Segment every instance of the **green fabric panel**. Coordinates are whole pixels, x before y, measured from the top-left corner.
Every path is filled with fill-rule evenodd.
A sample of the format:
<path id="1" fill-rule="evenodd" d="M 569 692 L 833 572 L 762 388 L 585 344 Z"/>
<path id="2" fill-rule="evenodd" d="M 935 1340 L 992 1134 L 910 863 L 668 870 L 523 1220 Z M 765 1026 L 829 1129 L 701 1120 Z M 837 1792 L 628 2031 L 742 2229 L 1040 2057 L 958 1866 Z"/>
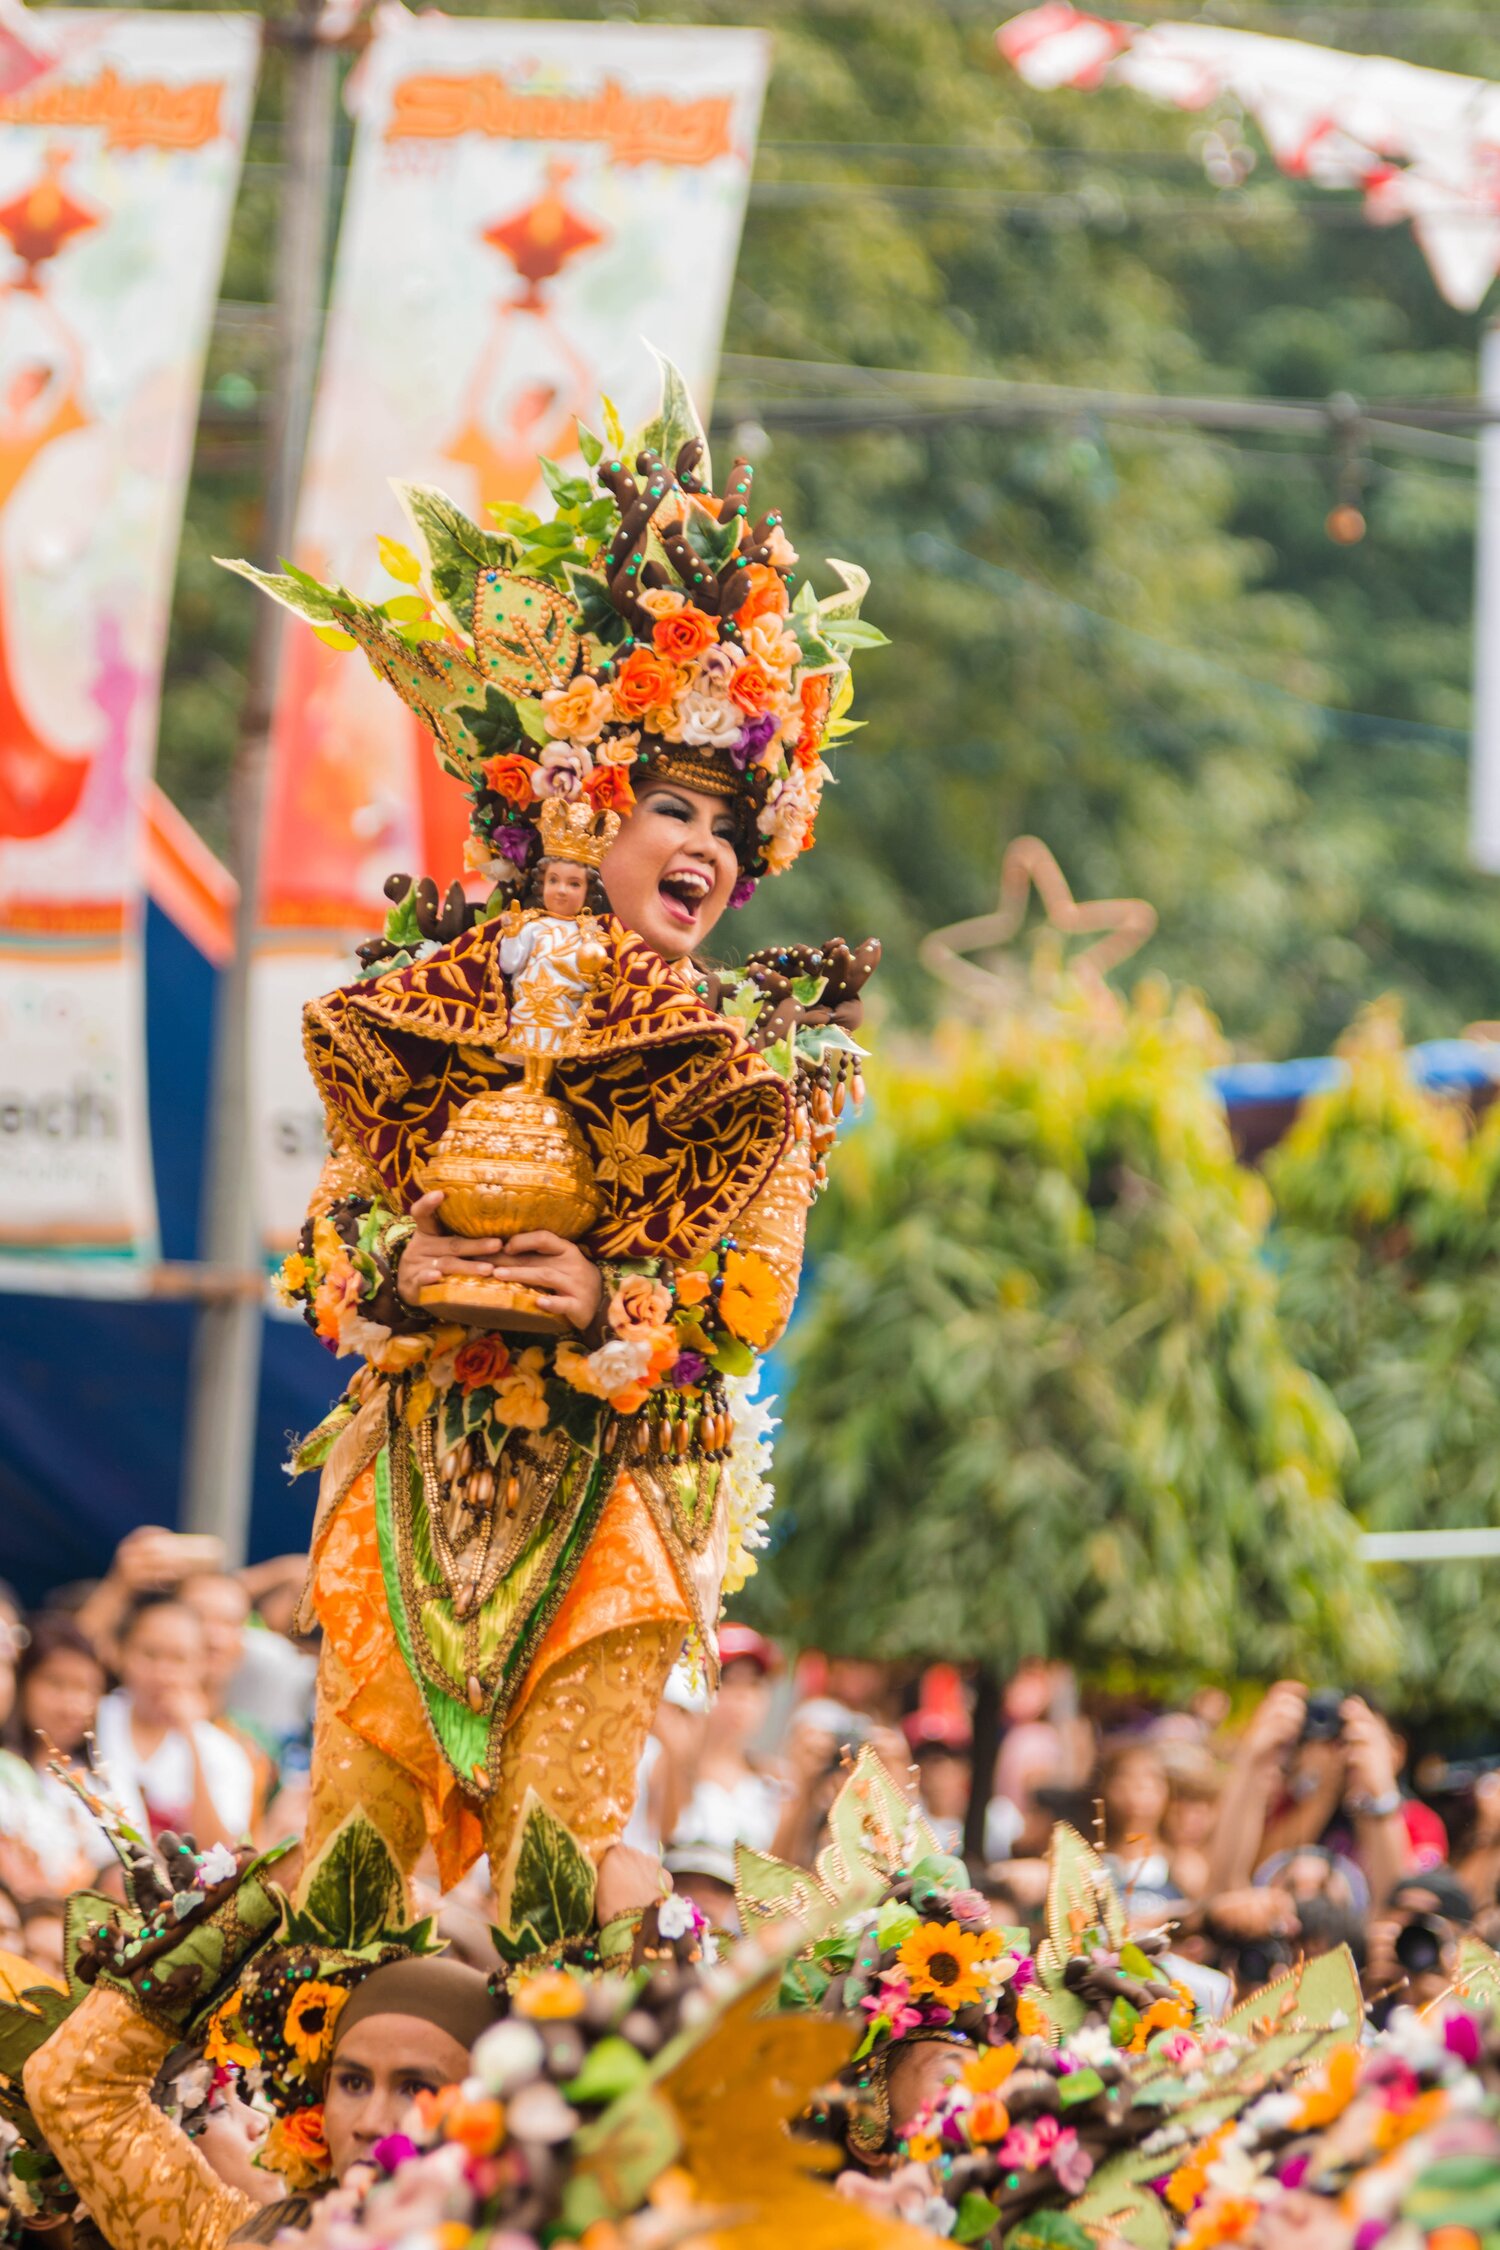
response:
<path id="1" fill-rule="evenodd" d="M 487 1749 L 488 1727 L 486 1713 L 472 1713 L 467 1704 L 447 1695 L 426 1678 L 414 1657 L 410 1623 L 402 1600 L 391 1511 L 389 1448 L 383 1446 L 376 1459 L 376 1517 L 379 1549 L 389 1610 L 403 1660 L 420 1693 L 442 1751 L 459 1776 L 469 1778 L 475 1765 L 483 1765 Z"/>

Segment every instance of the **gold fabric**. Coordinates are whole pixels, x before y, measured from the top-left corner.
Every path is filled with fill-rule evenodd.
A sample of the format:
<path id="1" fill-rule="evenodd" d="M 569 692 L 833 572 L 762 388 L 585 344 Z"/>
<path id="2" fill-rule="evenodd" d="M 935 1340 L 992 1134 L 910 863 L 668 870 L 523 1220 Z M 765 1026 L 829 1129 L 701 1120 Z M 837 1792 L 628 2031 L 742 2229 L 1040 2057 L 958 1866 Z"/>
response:
<path id="1" fill-rule="evenodd" d="M 24 2085 L 30 2106 L 65 2172 L 112 2250 L 218 2250 L 261 2209 L 251 2199 L 221 2182 L 187 2136 L 150 2102 L 150 2089 L 174 2039 L 146 2019 L 117 1992 L 96 1988 L 25 2064 Z"/>
<path id="2" fill-rule="evenodd" d="M 813 1193 L 810 1149 L 805 1137 L 793 1138 L 782 1160 L 755 1196 L 746 1204 L 734 1226 L 734 1236 L 741 1250 L 758 1252 L 771 1267 L 779 1286 L 776 1321 L 766 1347 L 770 1349 L 783 1333 L 795 1303 L 803 1259 L 807 1219 Z"/>
<path id="3" fill-rule="evenodd" d="M 506 1734 L 497 1789 L 482 1806 L 464 1805 L 470 1847 L 466 1866 L 484 1849 L 497 1869 L 502 1864 L 528 1790 L 533 1789 L 597 1861 L 623 1833 L 634 1802 L 636 1770 L 669 1672 L 681 1645 L 683 1624 L 674 1620 L 630 1624 L 589 1637 L 567 1650 L 537 1678 L 522 1712 Z M 411 1772 L 363 1739 L 338 1715 L 337 1704 L 348 1683 L 335 1652 L 325 1649 L 320 1679 L 314 1770 L 307 1828 L 307 1865 L 347 1815 L 359 1808 L 379 1829 L 408 1878 L 427 1841 L 430 1800 Z M 445 1888 L 459 1878 L 439 1860 Z"/>

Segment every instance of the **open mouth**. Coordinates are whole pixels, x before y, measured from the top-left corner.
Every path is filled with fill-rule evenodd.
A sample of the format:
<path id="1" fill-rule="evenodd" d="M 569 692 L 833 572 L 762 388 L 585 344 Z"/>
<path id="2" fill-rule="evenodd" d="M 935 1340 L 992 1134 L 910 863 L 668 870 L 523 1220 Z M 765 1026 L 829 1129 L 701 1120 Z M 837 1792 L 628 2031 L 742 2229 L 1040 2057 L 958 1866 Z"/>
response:
<path id="1" fill-rule="evenodd" d="M 697 868 L 678 868 L 670 871 L 659 880 L 658 891 L 670 918 L 684 928 L 696 921 L 701 907 L 713 888 L 711 877 Z"/>

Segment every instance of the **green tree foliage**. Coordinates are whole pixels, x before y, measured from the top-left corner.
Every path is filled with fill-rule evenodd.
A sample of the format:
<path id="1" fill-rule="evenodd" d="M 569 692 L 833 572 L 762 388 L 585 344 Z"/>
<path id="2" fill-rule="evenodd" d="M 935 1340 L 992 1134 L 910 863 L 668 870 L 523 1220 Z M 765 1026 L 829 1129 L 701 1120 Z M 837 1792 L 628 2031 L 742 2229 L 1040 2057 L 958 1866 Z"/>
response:
<path id="1" fill-rule="evenodd" d="M 1349 1434 L 1323 1390 L 1291 1357 L 1278 1327 L 1275 1280 L 1262 1254 L 1269 1207 L 1263 1185 L 1236 1165 L 1222 1114 L 1203 1077 L 1214 1034 L 1197 1005 L 1150 981 L 1114 1022 L 1072 1004 L 1020 1012 L 980 1034 L 945 1033 L 937 1049 L 879 1073 L 870 1122 L 850 1138 L 818 1217 L 811 1295 L 790 1344 L 794 1380 L 777 1464 L 784 1534 L 765 1574 L 768 1618 L 793 1636 L 894 1657 L 981 1659 L 1004 1665 L 1036 1652 L 1099 1668 L 1121 1658 L 1158 1674 L 1377 1674 L 1392 1652 L 1385 1618 L 1355 1553 L 1355 1527 L 1338 1494 Z"/>
<path id="2" fill-rule="evenodd" d="M 1423 1094 L 1410 1079 L 1394 1010 L 1375 1009 L 1343 1043 L 1350 1074 L 1342 1086 L 1309 1102 L 1267 1167 L 1278 1208 L 1283 1315 L 1289 1342 L 1330 1388 L 1349 1422 L 1357 1448 L 1344 1473 L 1348 1503 L 1370 1530 L 1500 1526 L 1500 1109 L 1491 1106 L 1475 1133 L 1461 1108 Z M 1400 1624 L 1402 1705 L 1418 1717 L 1460 1719 L 1492 1714 L 1500 1688 L 1500 1663 L 1486 1563 L 1423 1563 L 1378 1572 Z"/>
<path id="3" fill-rule="evenodd" d="M 1323 1042 L 1380 988 L 1399 988 L 1418 1032 L 1491 1011 L 1500 974 L 1500 927 L 1487 882 L 1462 870 L 1471 483 L 1461 470 L 1379 450 L 1365 499 L 1371 534 L 1358 549 L 1332 547 L 1321 526 L 1337 480 L 1326 448 L 1222 441 L 1080 417 L 1014 430 L 946 419 L 836 436 L 774 430 L 761 472 L 813 554 L 856 555 L 876 575 L 870 610 L 900 644 L 871 668 L 861 703 L 870 726 L 841 756 L 817 858 L 758 897 L 725 944 L 878 929 L 890 947 L 885 981 L 906 1014 L 922 1019 L 932 1000 L 911 956 L 926 927 L 990 904 L 1000 844 L 1027 828 L 1048 838 L 1082 896 L 1141 891 L 1162 911 L 1152 965 L 1201 984 L 1232 1035 L 1277 1052 Z M 1193 147 L 1205 124 L 1124 93 L 1030 93 L 994 51 L 995 10 L 930 0 L 641 0 L 640 21 L 763 23 L 776 60 L 729 324 L 718 443 L 807 376 L 777 377 L 774 358 L 1165 392 L 1382 395 L 1471 389 L 1477 324 L 1445 311 L 1405 230 L 1368 231 L 1349 206 L 1259 169 L 1227 204 L 1205 181 Z M 250 606 L 206 559 L 253 546 L 267 358 L 255 304 L 268 295 L 283 57 L 272 52 L 236 229 L 183 550 L 162 741 L 164 783 L 219 842 Z M 1494 67 L 1494 40 L 1455 41 L 1428 0 L 1378 24 L 1380 43 L 1449 67 Z M 597 20 L 597 0 L 524 0 L 512 13 Z M 1374 713 L 1420 731 L 1396 734 L 1349 715 Z"/>

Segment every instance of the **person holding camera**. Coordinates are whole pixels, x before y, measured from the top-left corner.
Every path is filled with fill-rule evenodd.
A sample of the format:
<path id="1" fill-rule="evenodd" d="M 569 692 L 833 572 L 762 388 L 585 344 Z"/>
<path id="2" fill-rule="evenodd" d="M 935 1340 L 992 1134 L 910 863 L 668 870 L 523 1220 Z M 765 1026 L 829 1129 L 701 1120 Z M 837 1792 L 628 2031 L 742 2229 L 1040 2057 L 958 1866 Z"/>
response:
<path id="1" fill-rule="evenodd" d="M 1453 1982 L 1459 1938 L 1473 1921 L 1474 1899 L 1452 1869 L 1442 1865 L 1405 1877 L 1392 1888 L 1383 1911 L 1372 1917 L 1368 1925 L 1364 1982 L 1371 2004 L 1404 2005 L 1422 2009 L 1441 1996 Z"/>
<path id="2" fill-rule="evenodd" d="M 1361 1697 L 1324 1690 L 1312 1695 L 1299 1682 L 1281 1681 L 1270 1689 L 1255 1713 L 1235 1754 L 1212 1850 L 1210 1890 L 1229 1891 L 1246 1887 L 1263 1858 L 1309 1845 L 1324 1845 L 1351 1858 L 1363 1872 L 1374 1898 L 1385 1898 L 1417 1864 L 1398 1781 L 1401 1750 L 1384 1721 Z"/>

